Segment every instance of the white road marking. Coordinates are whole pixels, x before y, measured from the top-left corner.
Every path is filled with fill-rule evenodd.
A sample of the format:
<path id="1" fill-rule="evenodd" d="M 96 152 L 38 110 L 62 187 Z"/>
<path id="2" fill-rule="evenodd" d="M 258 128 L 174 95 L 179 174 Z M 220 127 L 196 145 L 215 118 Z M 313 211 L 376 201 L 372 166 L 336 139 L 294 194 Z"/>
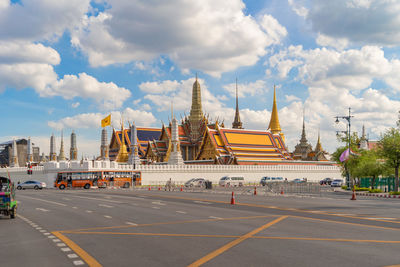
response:
<path id="1" fill-rule="evenodd" d="M 38 225 L 36 224 L 31 224 L 32 227 L 38 227 Z"/>
<path id="2" fill-rule="evenodd" d="M 309 212 L 316 213 L 321 213 L 325 211 L 311 211 Z"/>
<path id="3" fill-rule="evenodd" d="M 51 201 L 49 201 L 42 199 L 35 198 L 26 196 L 18 196 L 24 198 L 28 198 L 36 200 L 41 201 L 48 203 L 55 204 L 61 206 L 67 206 L 67 205 L 62 203 Z"/>
<path id="4" fill-rule="evenodd" d="M 88 210 L 85 211 L 88 213 L 92 213 L 94 211 Z"/>
<path id="5" fill-rule="evenodd" d="M 152 204 L 161 205 L 163 206 L 167 204 L 163 203 L 162 203 L 158 201 L 154 202 L 152 202 Z"/>
<path id="6" fill-rule="evenodd" d="M 151 207 L 154 209 L 160 209 L 160 207 Z"/>
<path id="7" fill-rule="evenodd" d="M 209 216 L 209 218 L 214 219 L 223 219 L 221 217 Z"/>
<path id="8" fill-rule="evenodd" d="M 36 210 L 43 211 L 44 212 L 48 212 L 49 210 L 42 208 L 36 208 Z"/>
<path id="9" fill-rule="evenodd" d="M 67 247 L 66 248 L 62 248 L 60 249 L 64 252 L 68 252 L 72 250 L 71 249 Z"/>
<path id="10" fill-rule="evenodd" d="M 396 220 L 396 218 L 375 218 L 371 217 L 373 218 L 368 218 L 366 219 L 375 220 Z"/>
<path id="11" fill-rule="evenodd" d="M 45 230 L 38 230 L 43 233 L 47 231 Z"/>
<path id="12" fill-rule="evenodd" d="M 70 258 L 76 258 L 79 256 L 75 254 L 68 254 L 67 256 Z"/>
<path id="13" fill-rule="evenodd" d="M 64 200 L 68 200 L 68 201 L 72 199 L 66 198 L 61 198 Z"/>
<path id="14" fill-rule="evenodd" d="M 50 233 L 46 232 L 42 233 L 45 235 L 50 235 Z"/>
<path id="15" fill-rule="evenodd" d="M 104 215 L 105 218 L 110 218 L 108 219 L 112 218 L 112 217 L 108 215 Z"/>
<path id="16" fill-rule="evenodd" d="M 71 207 L 74 209 L 78 209 L 78 207 L 74 206 L 75 207 Z"/>
<path id="17" fill-rule="evenodd" d="M 62 240 L 58 239 L 53 239 L 53 242 L 60 242 Z"/>
<path id="18" fill-rule="evenodd" d="M 57 246 L 62 247 L 62 246 L 66 246 L 66 244 L 64 243 L 58 243 Z"/>
<path id="19" fill-rule="evenodd" d="M 78 266 L 79 265 L 84 265 L 84 262 L 80 260 L 76 261 L 73 261 L 73 264 Z"/>
<path id="20" fill-rule="evenodd" d="M 177 213 L 186 214 L 188 212 L 182 211 L 176 211 Z"/>
<path id="21" fill-rule="evenodd" d="M 204 204 L 208 204 L 208 205 L 213 203 L 201 201 L 194 201 L 195 203 Z"/>
<path id="22" fill-rule="evenodd" d="M 137 224 L 132 222 L 126 222 L 126 224 L 135 226 L 139 224 Z"/>
<path id="23" fill-rule="evenodd" d="M 37 230 L 41 230 L 43 228 L 39 227 L 36 227 Z"/>
<path id="24" fill-rule="evenodd" d="M 115 206 L 112 206 L 104 204 L 97 204 L 101 207 L 113 208 Z"/>
<path id="25" fill-rule="evenodd" d="M 103 201 L 115 203 L 122 204 L 123 202 L 111 200 L 106 200 L 102 198 L 95 198 L 89 197 L 77 196 L 73 196 L 75 197 L 94 200 L 101 201 Z"/>
<path id="26" fill-rule="evenodd" d="M 49 235 L 48 238 L 53 239 L 56 237 L 52 235 Z"/>

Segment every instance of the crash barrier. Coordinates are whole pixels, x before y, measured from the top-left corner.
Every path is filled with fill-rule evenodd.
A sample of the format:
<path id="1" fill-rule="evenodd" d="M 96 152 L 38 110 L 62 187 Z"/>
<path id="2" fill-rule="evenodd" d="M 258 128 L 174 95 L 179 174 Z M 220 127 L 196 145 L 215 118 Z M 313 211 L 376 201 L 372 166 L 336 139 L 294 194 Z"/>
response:
<path id="1" fill-rule="evenodd" d="M 272 183 L 267 183 L 265 186 L 265 191 L 267 192 L 279 194 L 288 194 L 286 193 L 293 194 L 321 194 L 321 186 L 317 183 L 294 183 L 270 182 Z"/>
<path id="2" fill-rule="evenodd" d="M 355 194 L 358 196 L 376 197 L 381 198 L 396 198 L 400 199 L 400 195 L 392 195 L 385 193 L 362 193 L 356 192 Z"/>

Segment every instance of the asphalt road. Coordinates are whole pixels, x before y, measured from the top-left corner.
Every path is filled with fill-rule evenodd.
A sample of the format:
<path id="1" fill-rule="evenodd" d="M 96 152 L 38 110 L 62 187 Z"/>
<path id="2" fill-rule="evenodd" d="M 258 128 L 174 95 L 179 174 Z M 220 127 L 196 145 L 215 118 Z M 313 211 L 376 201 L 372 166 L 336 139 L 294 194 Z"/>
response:
<path id="1" fill-rule="evenodd" d="M 154 189 L 150 191 L 146 190 L 28 190 L 18 192 L 18 217 L 13 220 L 0 216 L 0 266 L 200 266 L 381 266 L 400 264 L 398 252 L 400 248 L 400 199 L 375 199 L 359 197 L 357 201 L 350 201 L 348 194 L 329 192 L 317 197 L 266 195 L 260 190 L 258 196 L 252 196 L 252 189 L 236 191 L 236 205 L 230 205 L 230 193 L 226 190 L 199 192 L 165 192 Z"/>

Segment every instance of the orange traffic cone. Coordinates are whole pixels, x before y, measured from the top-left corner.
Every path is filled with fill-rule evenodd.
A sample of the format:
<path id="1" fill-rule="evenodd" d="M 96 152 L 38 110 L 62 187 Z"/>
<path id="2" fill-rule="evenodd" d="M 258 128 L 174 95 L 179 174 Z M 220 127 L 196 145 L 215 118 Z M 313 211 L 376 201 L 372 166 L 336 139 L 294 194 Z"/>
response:
<path id="1" fill-rule="evenodd" d="M 181 186 L 180 190 L 182 193 L 183 189 L 183 186 Z"/>
<path id="2" fill-rule="evenodd" d="M 353 187 L 353 191 L 351 200 L 356 200 L 356 197 L 355 190 Z"/>
<path id="3" fill-rule="evenodd" d="M 283 188 L 281 188 L 281 193 L 279 194 L 283 195 L 284 193 Z"/>
<path id="4" fill-rule="evenodd" d="M 234 205 L 235 204 L 235 200 L 234 193 L 232 190 L 231 203 L 231 205 Z"/>
<path id="5" fill-rule="evenodd" d="M 161 191 L 161 187 L 159 185 L 158 190 Z"/>
<path id="6" fill-rule="evenodd" d="M 151 191 L 151 187 L 149 186 L 148 190 Z"/>
<path id="7" fill-rule="evenodd" d="M 254 195 L 257 195 L 257 187 L 254 187 Z"/>

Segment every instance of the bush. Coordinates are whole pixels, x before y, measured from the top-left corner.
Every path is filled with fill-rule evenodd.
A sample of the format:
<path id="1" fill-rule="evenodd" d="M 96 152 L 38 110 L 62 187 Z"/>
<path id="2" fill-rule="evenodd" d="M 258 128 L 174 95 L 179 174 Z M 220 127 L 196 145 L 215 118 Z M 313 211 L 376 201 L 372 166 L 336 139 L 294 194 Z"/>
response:
<path id="1" fill-rule="evenodd" d="M 380 189 L 369 189 L 369 193 L 382 193 L 382 190 Z"/>
<path id="2" fill-rule="evenodd" d="M 392 191 L 388 194 L 393 195 L 400 195 L 400 191 L 396 192 Z"/>
<path id="3" fill-rule="evenodd" d="M 341 186 L 342 189 L 347 190 L 347 186 L 345 185 Z"/>
<path id="4" fill-rule="evenodd" d="M 359 187 L 355 186 L 355 191 L 369 191 L 370 189 L 366 187 Z"/>

